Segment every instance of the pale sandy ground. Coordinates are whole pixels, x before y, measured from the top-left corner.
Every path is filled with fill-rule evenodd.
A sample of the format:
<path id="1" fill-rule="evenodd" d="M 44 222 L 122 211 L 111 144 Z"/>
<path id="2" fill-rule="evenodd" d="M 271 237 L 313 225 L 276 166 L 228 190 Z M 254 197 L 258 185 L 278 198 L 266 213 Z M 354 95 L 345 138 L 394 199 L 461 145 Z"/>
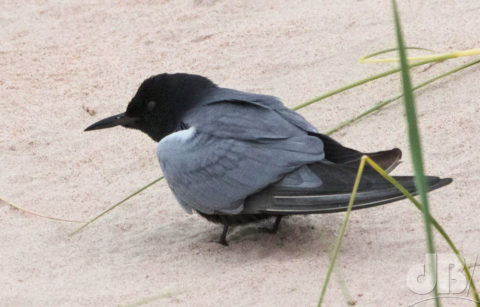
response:
<path id="1" fill-rule="evenodd" d="M 84 1 L 31 1 L 21 4 L 3 0 L 0 5 L 1 170 L 0 197 L 30 210 L 57 217 L 86 220 L 161 174 L 155 155 L 155 144 L 142 133 L 119 128 L 108 131 L 83 133 L 84 127 L 103 117 L 122 112 L 141 81 L 154 73 L 183 71 L 206 75 L 222 86 L 277 95 L 290 107 L 327 91 L 393 66 L 357 63 L 359 56 L 394 46 L 390 1 L 149 1 L 121 1 L 87 5 Z M 148 302 L 153 306 L 175 305 L 196 306 L 315 306 L 329 262 L 328 257 L 344 214 L 288 218 L 276 236 L 256 232 L 256 224 L 233 230 L 228 248 L 214 243 L 222 229 L 195 215 L 185 215 L 163 181 L 135 198 L 72 238 L 67 235 L 79 225 L 53 221 L 17 211 L 0 201 L 0 306 L 110 306 Z M 454 183 L 430 195 L 433 214 L 438 218 L 472 265 L 480 252 L 479 201 L 480 168 L 478 149 L 480 144 L 479 101 L 480 67 L 474 67 L 418 92 L 417 103 L 427 170 L 430 174 L 454 177 Z M 431 296 L 415 294 L 406 286 L 406 274 L 413 265 L 423 262 L 426 250 L 421 216 L 406 200 L 389 206 L 353 212 L 336 271 L 327 293 L 326 306 L 344 306 L 348 300 L 355 300 L 357 306 L 406 306 Z M 480 2 L 430 1 L 400 2 L 407 44 L 443 51 L 480 47 Z M 346 145 L 368 151 L 397 147 L 408 150 L 402 104 L 397 103 L 334 135 Z M 380 100 L 399 93 L 399 80 L 394 76 L 339 95 L 300 111 L 323 131 Z M 471 59 L 460 59 L 415 72 L 416 83 Z M 445 306 L 471 305 L 464 292 L 444 301 Z M 410 174 L 411 165 L 408 153 L 395 174 Z M 450 251 L 439 237 L 435 237 L 439 252 Z"/>

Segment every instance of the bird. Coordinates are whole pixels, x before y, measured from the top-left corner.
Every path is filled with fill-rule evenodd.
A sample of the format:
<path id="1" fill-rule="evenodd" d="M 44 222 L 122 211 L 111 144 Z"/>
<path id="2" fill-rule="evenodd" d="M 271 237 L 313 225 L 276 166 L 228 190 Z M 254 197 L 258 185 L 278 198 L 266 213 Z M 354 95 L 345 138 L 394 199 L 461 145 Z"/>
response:
<path id="1" fill-rule="evenodd" d="M 169 187 L 178 202 L 187 213 L 195 212 L 210 221 L 224 226 L 218 244 L 227 245 L 227 234 L 230 227 L 268 219 L 275 219 L 272 227 L 266 231 L 276 233 L 283 217 L 292 215 L 319 214 L 346 211 L 362 155 L 367 155 L 389 173 L 400 163 L 402 152 L 398 148 L 366 153 L 344 146 L 329 136 L 322 134 L 300 114 L 288 108 L 277 97 L 220 87 L 205 76 L 185 73 L 162 73 L 145 79 L 129 102 L 125 112 L 103 119 L 87 127 L 84 131 L 89 131 L 119 126 L 142 131 L 157 143 L 156 151 L 161 169 Z M 406 197 L 371 168 L 367 166 L 363 174 L 352 210 L 376 206 L 401 200 Z M 453 179 L 426 176 L 429 191 L 451 184 Z M 394 176 L 409 192 L 416 193 L 414 176 Z"/>

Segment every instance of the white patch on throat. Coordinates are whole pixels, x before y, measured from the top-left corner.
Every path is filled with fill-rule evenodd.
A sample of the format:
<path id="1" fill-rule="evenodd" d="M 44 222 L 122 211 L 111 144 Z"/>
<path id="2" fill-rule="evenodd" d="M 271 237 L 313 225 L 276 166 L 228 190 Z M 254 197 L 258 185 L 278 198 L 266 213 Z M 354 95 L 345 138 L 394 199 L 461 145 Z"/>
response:
<path id="1" fill-rule="evenodd" d="M 169 156 L 182 148 L 185 143 L 189 141 L 195 136 L 196 130 L 193 126 L 188 129 L 179 131 L 171 134 L 165 137 L 158 143 L 157 148 L 157 154 L 160 160 Z"/>
<path id="2" fill-rule="evenodd" d="M 189 127 L 191 128 L 183 130 L 176 132 L 175 132 L 163 138 L 159 143 L 159 145 L 165 142 L 166 143 L 174 142 L 176 143 L 181 142 L 179 143 L 184 143 L 189 140 L 193 137 L 196 131 L 197 130 L 193 127 Z"/>
<path id="3" fill-rule="evenodd" d="M 194 135 L 196 131 L 195 127 L 190 127 L 190 128 L 176 132 L 166 137 L 171 137 L 176 141 L 185 142 L 191 139 Z"/>

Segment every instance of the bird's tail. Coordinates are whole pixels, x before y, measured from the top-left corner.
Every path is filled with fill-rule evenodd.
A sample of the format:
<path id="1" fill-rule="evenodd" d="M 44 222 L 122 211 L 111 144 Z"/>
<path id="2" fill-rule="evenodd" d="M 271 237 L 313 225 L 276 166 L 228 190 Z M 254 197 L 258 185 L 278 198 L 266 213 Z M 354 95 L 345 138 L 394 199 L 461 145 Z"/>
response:
<path id="1" fill-rule="evenodd" d="M 344 146 L 328 136 L 322 134 L 309 132 L 313 135 L 321 139 L 324 145 L 325 159 L 334 163 L 354 167 L 358 167 L 360 161 L 362 156 L 366 155 L 373 159 L 378 165 L 389 173 L 399 164 L 402 156 L 402 153 L 400 149 L 396 148 L 389 150 L 368 153 L 364 153 Z"/>
<path id="2" fill-rule="evenodd" d="M 348 205 L 358 169 L 344 165 L 334 164 L 315 163 L 307 167 L 322 180 L 322 184 L 317 187 L 310 188 L 290 186 L 284 186 L 281 181 L 251 196 L 246 200 L 243 213 L 265 213 L 279 215 L 326 213 L 338 212 L 347 210 Z M 406 198 L 403 194 L 376 172 L 371 171 L 363 173 L 353 206 L 352 210 L 366 208 L 394 202 Z M 441 178 L 433 176 L 426 176 L 429 192 L 452 183 L 452 178 Z M 412 194 L 417 194 L 413 176 L 394 176 L 394 178 Z"/>

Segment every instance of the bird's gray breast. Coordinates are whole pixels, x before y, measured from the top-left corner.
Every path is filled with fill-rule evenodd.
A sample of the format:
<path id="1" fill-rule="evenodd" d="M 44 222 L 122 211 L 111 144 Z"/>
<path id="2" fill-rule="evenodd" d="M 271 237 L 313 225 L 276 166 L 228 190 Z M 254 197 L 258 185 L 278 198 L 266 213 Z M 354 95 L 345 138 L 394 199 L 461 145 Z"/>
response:
<path id="1" fill-rule="evenodd" d="M 188 213 L 192 213 L 191 207 L 177 195 L 175 185 L 170 183 L 173 181 L 168 179 L 173 176 L 174 172 L 183 171 L 180 169 L 175 169 L 175 165 L 181 164 L 181 159 L 183 159 L 185 155 L 185 144 L 190 141 L 195 135 L 196 131 L 194 127 L 191 127 L 187 129 L 178 131 L 167 136 L 160 141 L 157 146 L 157 156 L 163 173 L 171 190 L 184 210 Z"/>

